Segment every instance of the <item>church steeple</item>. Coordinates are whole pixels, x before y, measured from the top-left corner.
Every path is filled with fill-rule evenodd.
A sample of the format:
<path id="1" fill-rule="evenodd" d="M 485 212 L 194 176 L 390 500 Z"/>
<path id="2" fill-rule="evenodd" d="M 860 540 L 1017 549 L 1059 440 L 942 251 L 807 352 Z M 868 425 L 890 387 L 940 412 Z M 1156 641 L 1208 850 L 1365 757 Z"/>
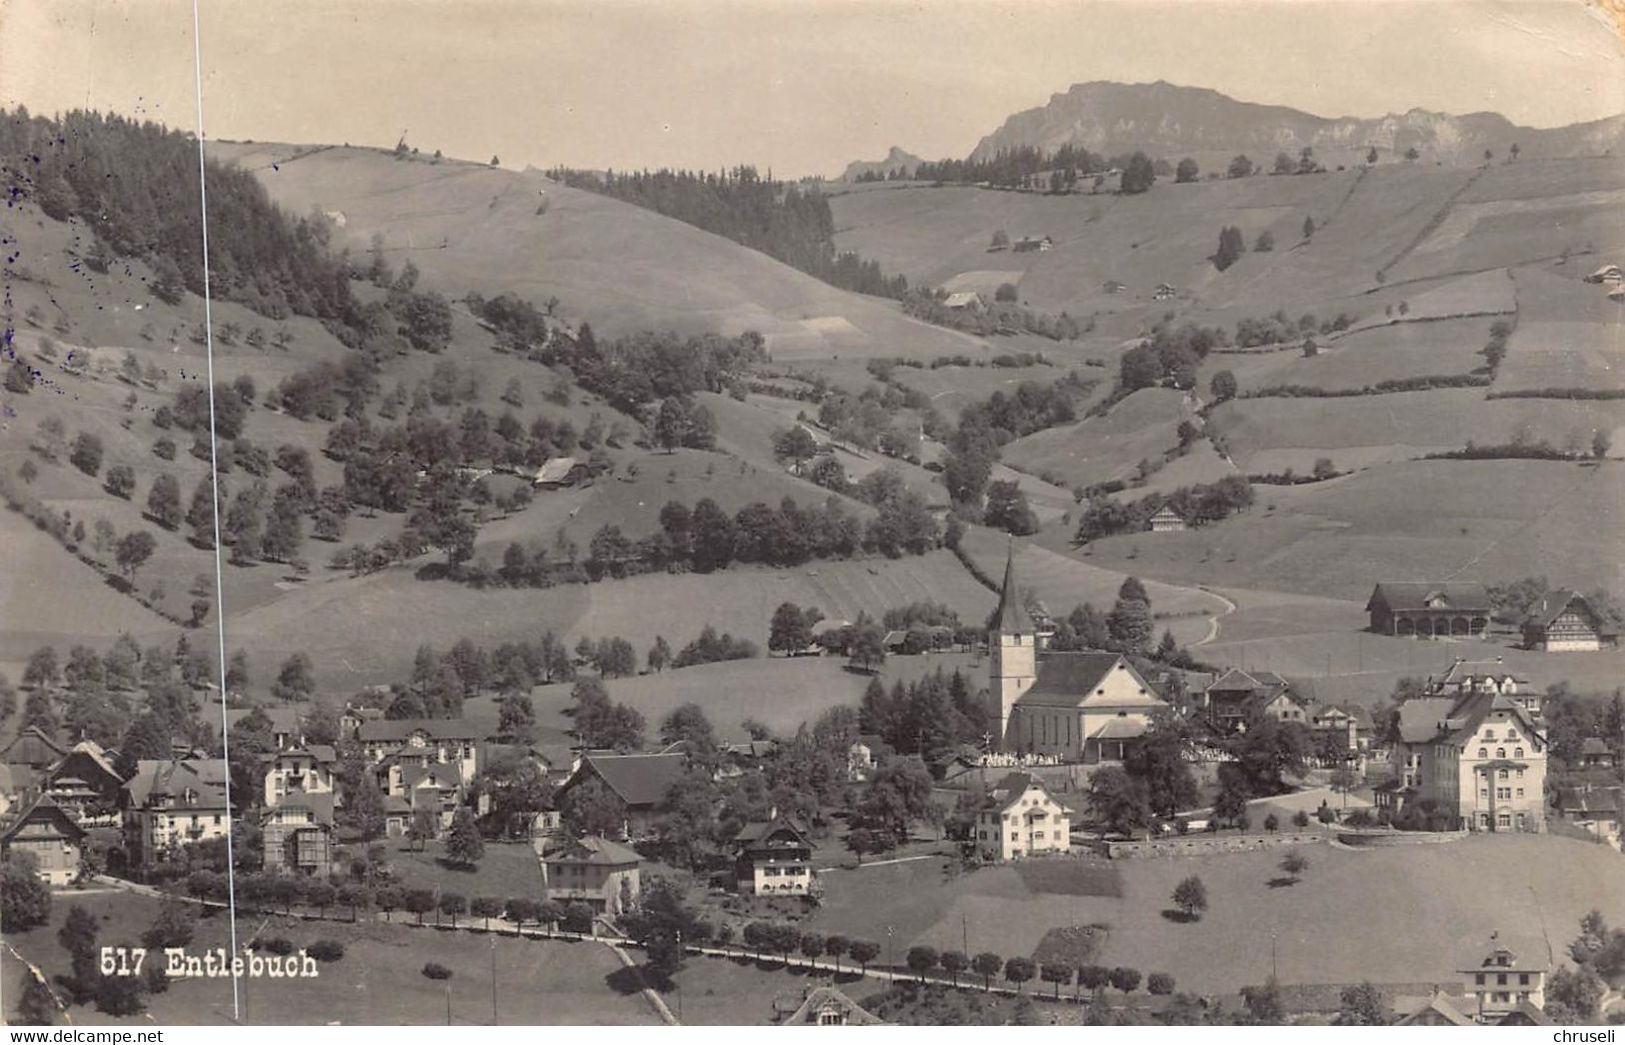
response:
<path id="1" fill-rule="evenodd" d="M 1000 600 L 989 629 L 1001 634 L 1035 635 L 1037 629 L 1020 596 L 1015 581 L 1013 558 L 1013 541 L 1007 549 L 1007 560 L 1001 587 Z"/>
<path id="2" fill-rule="evenodd" d="M 1015 743 L 1012 718 L 1016 702 L 1036 681 L 1037 629 L 1023 602 L 1015 580 L 1012 543 L 1008 551 L 999 604 L 989 621 L 990 681 L 987 710 L 991 724 L 996 723 L 994 742 L 1000 750 L 1013 750 Z"/>

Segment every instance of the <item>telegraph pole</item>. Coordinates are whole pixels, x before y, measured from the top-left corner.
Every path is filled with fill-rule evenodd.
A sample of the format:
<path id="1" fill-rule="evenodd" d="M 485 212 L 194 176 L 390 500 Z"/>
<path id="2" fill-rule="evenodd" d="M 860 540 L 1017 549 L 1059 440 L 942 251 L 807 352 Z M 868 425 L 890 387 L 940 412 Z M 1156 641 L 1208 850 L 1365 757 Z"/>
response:
<path id="1" fill-rule="evenodd" d="M 498 1026 L 497 983 L 496 939 L 493 935 L 490 939 L 491 968 L 492 976 L 492 1026 Z"/>

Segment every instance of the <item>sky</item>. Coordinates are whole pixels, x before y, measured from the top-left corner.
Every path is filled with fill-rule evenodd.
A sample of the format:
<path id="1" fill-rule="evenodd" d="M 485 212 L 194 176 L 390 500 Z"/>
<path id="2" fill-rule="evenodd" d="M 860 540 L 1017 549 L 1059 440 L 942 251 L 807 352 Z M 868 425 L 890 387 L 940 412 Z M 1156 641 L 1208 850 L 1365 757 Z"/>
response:
<path id="1" fill-rule="evenodd" d="M 1216 89 L 1245 101 L 1288 105 L 1324 116 L 1373 116 L 1417 107 L 1449 112 L 1499 111 L 1517 123 L 1546 128 L 1625 112 L 1625 42 L 1596 0 L 997 0 L 201 0 L 202 101 L 206 137 L 391 146 L 402 136 L 422 150 L 516 167 L 718 167 L 746 161 L 782 176 L 837 173 L 852 159 L 880 159 L 893 144 L 928 158 L 962 157 L 1007 117 L 1084 81 L 1168 82 Z M 188 0 L 0 0 L 0 104 L 47 112 L 90 106 L 196 129 L 193 7 Z"/>

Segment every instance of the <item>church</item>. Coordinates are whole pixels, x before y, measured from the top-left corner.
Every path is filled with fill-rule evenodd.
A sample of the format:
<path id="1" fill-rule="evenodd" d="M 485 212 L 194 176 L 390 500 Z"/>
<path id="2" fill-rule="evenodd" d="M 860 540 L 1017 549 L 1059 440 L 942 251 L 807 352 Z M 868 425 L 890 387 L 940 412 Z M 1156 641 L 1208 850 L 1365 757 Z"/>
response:
<path id="1" fill-rule="evenodd" d="M 1012 754 L 1053 755 L 1068 763 L 1120 762 L 1133 742 L 1149 731 L 1154 714 L 1171 708 L 1121 654 L 1105 652 L 1067 652 L 1043 650 L 1041 634 L 1021 600 L 1015 584 L 1012 554 L 1007 560 L 999 603 L 988 629 L 991 671 L 988 695 L 989 722 L 997 724 L 998 750 Z"/>

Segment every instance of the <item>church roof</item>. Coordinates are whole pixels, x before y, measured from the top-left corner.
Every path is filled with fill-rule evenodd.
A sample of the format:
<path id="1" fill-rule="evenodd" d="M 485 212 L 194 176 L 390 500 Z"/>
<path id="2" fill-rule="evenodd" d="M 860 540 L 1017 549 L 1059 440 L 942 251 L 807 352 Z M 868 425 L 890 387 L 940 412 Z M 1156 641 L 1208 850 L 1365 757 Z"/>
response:
<path id="1" fill-rule="evenodd" d="M 1021 599 L 1014 583 L 1013 546 L 1007 553 L 1007 559 L 998 606 L 993 617 L 993 629 L 1002 634 L 1036 634 L 1036 626 Z"/>
<path id="2" fill-rule="evenodd" d="M 1136 690 L 1126 695 L 1112 697 L 1108 704 L 1113 707 L 1161 707 L 1166 703 L 1124 658 L 1114 653 L 1082 652 L 1052 652 L 1039 659 L 1035 683 L 1017 701 L 1017 706 L 1080 707 L 1105 703 L 1105 699 L 1095 700 L 1109 675 L 1120 667 L 1130 675 Z"/>

